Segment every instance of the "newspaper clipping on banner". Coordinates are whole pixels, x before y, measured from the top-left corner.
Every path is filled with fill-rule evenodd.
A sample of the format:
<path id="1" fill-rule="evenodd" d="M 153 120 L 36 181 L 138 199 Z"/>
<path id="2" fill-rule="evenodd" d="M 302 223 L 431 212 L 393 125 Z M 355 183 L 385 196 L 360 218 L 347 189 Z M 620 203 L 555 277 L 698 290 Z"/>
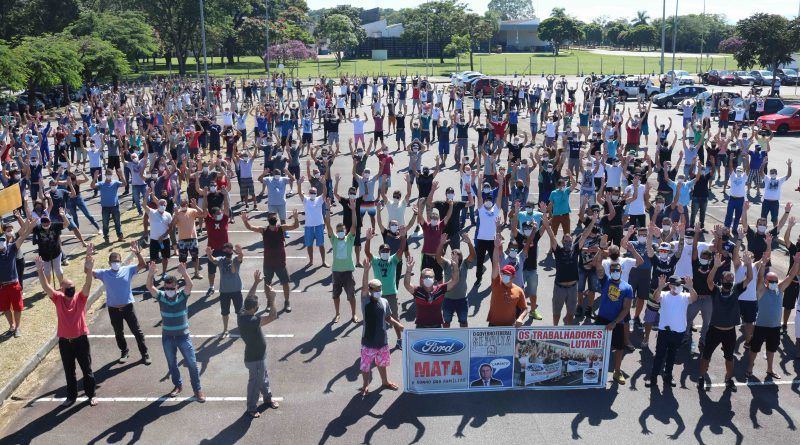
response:
<path id="1" fill-rule="evenodd" d="M 610 339 L 602 326 L 572 326 L 568 327 L 430 329 L 405 330 L 403 355 L 405 391 L 415 393 L 507 390 L 512 389 L 560 389 L 605 388 L 607 380 L 605 374 L 610 356 Z"/>

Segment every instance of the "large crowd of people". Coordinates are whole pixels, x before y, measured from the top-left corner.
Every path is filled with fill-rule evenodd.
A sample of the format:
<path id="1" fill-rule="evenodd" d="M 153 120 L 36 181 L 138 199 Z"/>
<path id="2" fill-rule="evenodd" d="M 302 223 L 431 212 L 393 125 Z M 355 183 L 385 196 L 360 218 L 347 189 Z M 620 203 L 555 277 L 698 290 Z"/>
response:
<path id="1" fill-rule="evenodd" d="M 202 82 L 175 78 L 110 87 L 86 86 L 81 100 L 51 115 L 25 111 L 2 117 L 2 187 L 19 186 L 23 203 L 0 241 L 0 307 L 9 322 L 5 337 L 19 337 L 23 332 L 23 244 L 33 243 L 40 284 L 57 308 L 59 347 L 67 380 L 67 405 L 77 399 L 76 361 L 83 373 L 85 395 L 96 405 L 85 307 L 93 278 L 103 282 L 106 307 L 123 363 L 131 358 L 123 325 L 133 333 L 143 363 L 151 364 L 150 351 L 137 318 L 131 283 L 139 272 L 147 272 L 147 293 L 158 302 L 162 319 L 162 343 L 176 397 L 183 389 L 176 351 L 185 359 L 196 400 L 204 401 L 186 307 L 193 286 L 207 286 L 209 296 L 219 292 L 223 335 L 228 334 L 231 310 L 245 346 L 245 365 L 249 371 L 246 411 L 255 417 L 260 394 L 273 408 L 265 358 L 266 345 L 261 327 L 277 318 L 276 296 L 282 293 L 284 313 L 291 313 L 290 286 L 293 272 L 287 263 L 286 238 L 300 228 L 310 268 L 330 269 L 334 320 L 339 323 L 341 296 L 347 299 L 350 321 L 363 324 L 361 351 L 362 393 L 368 393 L 370 366 L 377 365 L 383 387 L 398 389 L 385 372 L 390 363 L 389 328 L 396 334 L 395 348 L 402 348 L 401 302 L 413 300 L 414 327 L 483 326 L 598 324 L 610 331 L 613 354 L 613 381 L 623 385 L 633 366 L 622 359 L 636 348 L 654 348 L 653 368 L 646 371 L 648 385 L 671 384 L 677 348 L 687 341 L 700 356 L 699 387 L 706 388 L 705 373 L 717 348 L 722 348 L 728 389 L 735 390 L 733 364 L 737 338 L 742 336 L 750 375 L 761 350 L 765 349 L 769 378 L 781 379 L 772 364 L 783 334 L 797 337 L 796 357 L 800 357 L 800 330 L 788 333 L 790 314 L 798 309 L 798 241 L 791 236 L 796 220 L 781 193 L 793 167 L 769 161 L 771 134 L 755 125 L 748 102 L 763 103 L 763 98 L 748 95 L 743 109 L 724 95 L 680 103 L 682 121 L 655 119 L 645 96 L 626 104 L 614 91 L 556 77 L 517 80 L 473 95 L 454 85 L 406 75 L 345 76 L 308 81 L 278 73 L 269 78 L 249 80 L 213 79 L 208 91 Z M 243 297 L 242 248 L 229 240 L 229 228 L 240 221 L 247 230 L 261 234 L 264 267 L 255 273 L 250 291 Z M 114 245 L 108 258 L 95 258 L 95 247 L 111 245 L 111 221 L 117 243 L 131 235 L 122 231 L 121 214 L 136 210 L 144 227 L 145 239 L 129 243 L 134 263 L 123 265 L 128 243 Z M 84 277 L 64 277 L 62 235 L 67 229 L 86 247 Z M 486 278 L 491 295 L 486 321 L 468 317 L 469 296 Z M 728 197 L 724 224 L 707 224 L 706 213 L 712 189 Z M 792 267 L 784 276 L 771 267 L 781 235 Z M 762 197 L 760 218 L 747 217 L 752 191 Z M 101 232 L 94 244 L 82 236 L 82 217 Z M 99 199 L 102 221 L 97 222 L 87 210 L 87 199 Z M 545 256 L 557 265 L 554 277 L 538 271 Z M 267 298 L 264 312 L 256 295 L 262 282 Z M 538 303 L 551 300 L 552 311 L 544 315 Z M 131 208 L 121 208 L 121 196 L 132 195 Z M 702 324 L 693 335 L 697 314 Z"/>

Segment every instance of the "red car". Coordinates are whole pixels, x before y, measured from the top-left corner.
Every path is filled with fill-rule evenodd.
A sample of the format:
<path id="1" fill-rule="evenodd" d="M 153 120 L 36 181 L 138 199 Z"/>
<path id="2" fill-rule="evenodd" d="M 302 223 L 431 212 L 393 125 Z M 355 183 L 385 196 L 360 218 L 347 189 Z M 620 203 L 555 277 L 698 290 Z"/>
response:
<path id="1" fill-rule="evenodd" d="M 791 131 L 800 131 L 800 105 L 787 105 L 776 113 L 762 116 L 758 118 L 758 124 L 778 134 L 785 134 Z"/>
<path id="2" fill-rule="evenodd" d="M 491 96 L 493 89 L 495 90 L 498 95 L 502 95 L 504 91 L 505 85 L 503 82 L 498 79 L 486 77 L 484 77 L 473 81 L 471 88 L 471 92 L 474 96 L 478 91 L 482 91 L 484 96 Z"/>
<path id="3" fill-rule="evenodd" d="M 734 73 L 732 71 L 720 70 L 711 70 L 704 74 L 702 78 L 704 84 L 725 85 L 734 85 L 736 80 Z"/>

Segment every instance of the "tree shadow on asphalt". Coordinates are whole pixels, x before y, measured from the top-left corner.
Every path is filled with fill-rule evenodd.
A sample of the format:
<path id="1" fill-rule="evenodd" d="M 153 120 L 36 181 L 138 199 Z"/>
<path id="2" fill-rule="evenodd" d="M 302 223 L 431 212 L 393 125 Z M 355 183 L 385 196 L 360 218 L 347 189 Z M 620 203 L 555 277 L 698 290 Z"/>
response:
<path id="1" fill-rule="evenodd" d="M 699 444 L 706 444 L 701 435 L 703 431 L 707 426 L 710 432 L 716 436 L 720 436 L 724 433 L 723 428 L 727 427 L 736 437 L 736 445 L 740 445 L 743 441 L 744 436 L 733 421 L 735 414 L 732 408 L 731 397 L 733 392 L 726 389 L 718 401 L 714 401 L 710 399 L 708 391 L 699 390 L 698 395 L 701 414 L 697 421 L 694 431 L 695 438 Z"/>
<path id="2" fill-rule="evenodd" d="M 167 405 L 163 405 L 166 400 L 159 400 L 145 406 L 128 418 L 122 420 L 116 424 L 111 426 L 87 443 L 93 445 L 100 442 L 105 443 L 115 443 L 120 442 L 126 439 L 130 432 L 131 438 L 125 442 L 129 445 L 140 441 L 144 430 L 148 425 L 166 416 L 182 409 L 191 402 L 187 400 L 177 403 Z"/>
<path id="3" fill-rule="evenodd" d="M 68 420 L 73 415 L 80 411 L 84 408 L 88 408 L 88 401 L 82 403 L 78 403 L 66 408 L 59 405 L 55 408 L 45 413 L 38 418 L 28 420 L 23 428 L 16 431 L 10 435 L 2 438 L 0 442 L 10 444 L 27 445 L 31 443 L 42 435 L 46 434 Z M 20 413 L 21 417 L 25 417 L 23 409 Z"/>
<path id="4" fill-rule="evenodd" d="M 278 360 L 281 361 L 287 361 L 289 357 L 297 353 L 304 355 L 314 352 L 312 356 L 302 362 L 308 363 L 314 360 L 321 355 L 329 344 L 337 340 L 340 334 L 348 334 L 359 327 L 359 324 L 355 324 L 349 321 L 342 322 L 334 329 L 334 322 L 329 322 L 324 326 L 309 340 L 297 346 Z M 345 333 L 346 328 L 352 324 L 350 331 Z"/>

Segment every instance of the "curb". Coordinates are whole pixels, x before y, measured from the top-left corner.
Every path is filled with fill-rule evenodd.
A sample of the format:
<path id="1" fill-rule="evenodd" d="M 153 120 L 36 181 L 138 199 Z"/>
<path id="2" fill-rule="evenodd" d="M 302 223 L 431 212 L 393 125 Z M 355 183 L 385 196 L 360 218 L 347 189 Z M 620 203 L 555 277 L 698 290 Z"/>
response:
<path id="1" fill-rule="evenodd" d="M 2 406 L 8 397 L 10 397 L 23 381 L 31 374 L 58 343 L 58 337 L 54 334 L 27 362 L 8 382 L 7 384 L 0 389 L 0 406 Z M 102 294 L 104 290 L 104 285 L 102 285 L 90 295 L 87 301 L 87 308 L 93 307 L 93 305 Z M 130 253 L 123 263 L 129 263 L 134 256 L 133 253 Z"/>

